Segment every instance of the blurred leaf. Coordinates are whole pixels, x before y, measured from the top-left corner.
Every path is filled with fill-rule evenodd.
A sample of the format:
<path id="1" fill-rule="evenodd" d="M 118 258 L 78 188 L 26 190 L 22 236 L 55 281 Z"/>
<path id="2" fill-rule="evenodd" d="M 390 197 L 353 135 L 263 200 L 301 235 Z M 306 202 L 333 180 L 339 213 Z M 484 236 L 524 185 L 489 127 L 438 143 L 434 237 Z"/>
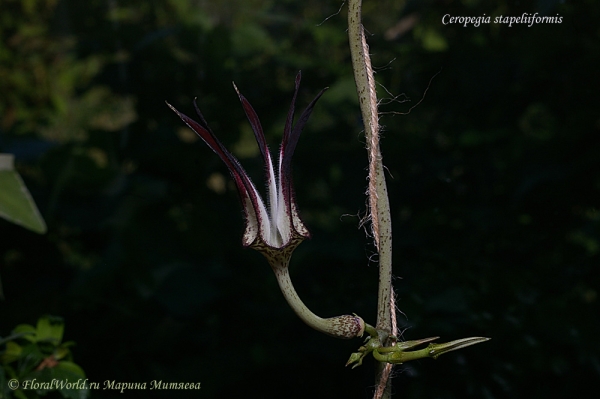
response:
<path id="1" fill-rule="evenodd" d="M 233 49 L 235 53 L 242 56 L 254 54 L 259 54 L 263 55 L 275 53 L 276 45 L 266 31 L 260 26 L 256 24 L 245 24 L 238 27 L 232 33 L 232 37 Z"/>
<path id="2" fill-rule="evenodd" d="M 18 173 L 14 169 L 13 160 L 13 156 L 8 154 L 0 154 L 0 216 L 12 222 L 35 232 L 42 234 L 47 231 L 47 227 L 28 190 Z"/>
<path id="3" fill-rule="evenodd" d="M 72 376 L 77 376 L 77 378 L 84 378 L 86 377 L 85 373 L 81 367 L 74 363 L 70 361 L 61 361 L 57 367 L 55 368 L 59 370 L 59 371 Z"/>
<path id="4" fill-rule="evenodd" d="M 14 391 L 14 395 L 19 399 L 29 399 L 22 390 L 18 389 L 19 390 Z"/>
<path id="5" fill-rule="evenodd" d="M 64 99 L 65 105 L 61 112 L 54 112 L 50 118 L 49 125 L 39 130 L 42 136 L 49 140 L 61 142 L 76 141 L 86 141 L 90 129 L 102 130 L 111 132 L 120 130 L 137 119 L 135 108 L 135 103 L 132 97 L 122 97 L 114 95 L 107 87 L 95 86 L 86 91 L 83 95 Z"/>
<path id="6" fill-rule="evenodd" d="M 46 341 L 50 342 L 55 345 L 59 345 L 62 340 L 64 329 L 64 322 L 62 318 L 54 316 L 47 315 L 40 318 L 37 323 L 37 341 Z"/>
<path id="7" fill-rule="evenodd" d="M 567 235 L 567 239 L 576 244 L 581 246 L 586 249 L 588 255 L 592 256 L 598 253 L 600 249 L 600 245 L 598 241 L 593 237 L 580 230 L 571 232 Z"/>
<path id="8" fill-rule="evenodd" d="M 18 359 L 21 355 L 22 351 L 22 347 L 13 341 L 6 342 L 6 348 L 4 352 L 1 357 L 1 361 L 4 365 L 12 362 Z"/>
<path id="9" fill-rule="evenodd" d="M 18 360 L 18 368 L 17 372 L 19 375 L 23 375 L 33 370 L 43 361 L 46 356 L 38 346 L 38 345 L 32 343 L 22 347 L 21 357 Z"/>
<path id="10" fill-rule="evenodd" d="M 22 335 L 23 337 L 24 338 L 31 342 L 35 342 L 36 340 L 36 330 L 34 326 L 27 324 L 19 324 L 13 331 L 14 334 Z"/>
<path id="11" fill-rule="evenodd" d="M 415 34 L 421 41 L 422 45 L 425 50 L 433 52 L 439 52 L 447 50 L 448 44 L 446 38 L 441 34 L 433 27 L 419 27 L 415 30 Z"/>

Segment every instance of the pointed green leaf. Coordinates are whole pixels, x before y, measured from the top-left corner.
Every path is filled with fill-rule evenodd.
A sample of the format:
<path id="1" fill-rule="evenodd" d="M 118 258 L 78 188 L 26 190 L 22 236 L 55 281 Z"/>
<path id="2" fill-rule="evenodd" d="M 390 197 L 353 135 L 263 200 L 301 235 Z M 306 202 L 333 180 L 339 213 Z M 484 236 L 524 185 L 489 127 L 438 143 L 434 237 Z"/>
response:
<path id="1" fill-rule="evenodd" d="M 430 350 L 430 356 L 436 359 L 441 355 L 452 351 L 460 349 L 479 343 L 485 342 L 491 339 L 490 338 L 482 337 L 471 337 L 469 338 L 465 338 L 441 344 L 430 344 L 429 348 Z"/>
<path id="2" fill-rule="evenodd" d="M 33 231 L 42 234 L 47 230 L 46 225 L 37 207 L 23 181 L 20 176 L 14 168 L 14 156 L 10 154 L 0 154 L 0 217 Z"/>

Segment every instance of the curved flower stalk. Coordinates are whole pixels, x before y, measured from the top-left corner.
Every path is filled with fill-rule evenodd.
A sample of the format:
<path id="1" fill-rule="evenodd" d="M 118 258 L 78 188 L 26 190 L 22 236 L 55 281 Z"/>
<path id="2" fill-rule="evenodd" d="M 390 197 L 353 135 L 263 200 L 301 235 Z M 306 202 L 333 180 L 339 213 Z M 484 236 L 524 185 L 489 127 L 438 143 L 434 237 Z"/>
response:
<path id="1" fill-rule="evenodd" d="M 228 168 L 236 184 L 245 214 L 246 224 L 242 242 L 244 246 L 254 248 L 265 256 L 274 271 L 282 292 L 288 303 L 300 318 L 311 327 L 328 335 L 340 338 L 352 338 L 362 336 L 365 326 L 364 321 L 356 315 L 346 315 L 325 319 L 319 317 L 310 311 L 299 298 L 291 282 L 288 267 L 294 249 L 305 239 L 311 236 L 299 216 L 293 190 L 291 171 L 291 160 L 301 132 L 311 113 L 314 106 L 325 90 L 324 88 L 307 107 L 293 126 L 295 103 L 302 75 L 298 73 L 295 82 L 295 90 L 287 117 L 276 170 L 258 117 L 250 104 L 234 85 L 257 141 L 266 166 L 268 194 L 268 205 L 263 201 L 256 188 L 239 162 L 222 144 L 215 136 L 195 103 L 194 105 L 200 121 L 196 121 L 181 113 L 171 105 L 167 104 L 222 160 Z"/>

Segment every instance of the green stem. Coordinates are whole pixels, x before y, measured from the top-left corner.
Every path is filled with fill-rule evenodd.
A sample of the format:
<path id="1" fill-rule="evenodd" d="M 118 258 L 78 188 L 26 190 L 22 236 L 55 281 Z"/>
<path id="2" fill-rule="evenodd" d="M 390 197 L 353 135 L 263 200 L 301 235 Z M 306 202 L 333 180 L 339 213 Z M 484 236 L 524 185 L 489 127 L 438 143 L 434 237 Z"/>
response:
<path id="1" fill-rule="evenodd" d="M 345 315 L 329 318 L 322 318 L 314 314 L 302 301 L 298 295 L 290 279 L 289 269 L 287 265 L 277 264 L 271 264 L 273 270 L 275 274 L 280 288 L 287 302 L 301 320 L 314 329 L 333 337 L 345 339 L 349 339 L 362 336 L 366 325 L 361 317 L 354 315 Z"/>
<path id="2" fill-rule="evenodd" d="M 367 149 L 369 156 L 369 198 L 370 216 L 373 229 L 373 234 L 379 254 L 379 281 L 377 329 L 395 335 L 395 326 L 392 322 L 392 313 L 394 309 L 392 290 L 392 243 L 391 220 L 388 196 L 379 144 L 379 131 L 377 101 L 373 71 L 361 21 L 362 0 L 349 0 L 348 23 L 349 40 L 354 73 L 365 130 Z M 391 398 L 389 373 L 391 366 L 379 366 L 378 375 L 379 380 L 377 384 L 380 388 L 376 393 L 376 397 L 385 398 Z M 382 386 L 386 387 L 384 391 Z"/>
<path id="3" fill-rule="evenodd" d="M 431 343 L 424 349 L 409 351 L 403 350 L 440 338 L 434 337 L 415 341 L 407 341 L 399 345 L 392 347 L 385 347 L 375 348 L 373 351 L 374 358 L 380 362 L 387 362 L 395 364 L 400 364 L 405 362 L 429 357 L 436 359 L 443 354 L 456 350 L 487 341 L 490 338 L 480 337 L 473 337 L 456 340 L 447 343 L 437 344 Z"/>

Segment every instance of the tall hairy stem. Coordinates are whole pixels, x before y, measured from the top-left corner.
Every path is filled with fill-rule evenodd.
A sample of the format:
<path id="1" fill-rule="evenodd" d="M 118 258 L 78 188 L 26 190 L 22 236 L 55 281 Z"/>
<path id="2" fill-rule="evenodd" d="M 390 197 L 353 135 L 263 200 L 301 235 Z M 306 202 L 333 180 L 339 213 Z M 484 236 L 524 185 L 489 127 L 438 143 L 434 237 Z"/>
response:
<path id="1" fill-rule="evenodd" d="M 349 0 L 348 25 L 349 41 L 353 68 L 364 126 L 369 160 L 369 185 L 368 189 L 369 205 L 369 216 L 372 227 L 372 232 L 379 257 L 379 279 L 377 331 L 389 334 L 396 335 L 394 298 L 392 288 L 392 235 L 390 209 L 379 143 L 379 129 L 376 90 L 374 76 L 363 27 L 361 21 L 361 12 L 362 0 Z M 390 374 L 392 365 L 379 363 L 377 374 L 377 389 L 375 393 L 375 398 L 391 398 Z M 381 340 L 385 341 L 387 337 L 382 335 Z"/>

